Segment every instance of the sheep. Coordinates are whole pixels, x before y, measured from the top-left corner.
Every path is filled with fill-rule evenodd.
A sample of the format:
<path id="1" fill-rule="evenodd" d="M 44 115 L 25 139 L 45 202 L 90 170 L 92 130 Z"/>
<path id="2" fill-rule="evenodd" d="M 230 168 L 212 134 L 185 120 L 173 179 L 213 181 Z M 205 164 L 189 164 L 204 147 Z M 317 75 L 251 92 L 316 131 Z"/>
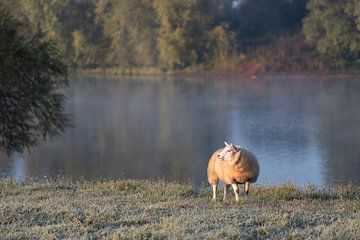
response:
<path id="1" fill-rule="evenodd" d="M 221 180 L 225 183 L 224 190 L 224 195 L 223 200 L 226 201 L 227 190 L 231 184 L 235 194 L 236 202 L 240 201 L 239 200 L 239 189 L 237 184 L 244 184 L 244 189 L 247 197 L 249 192 L 249 188 L 250 184 L 256 182 L 259 175 L 260 169 L 258 161 L 256 157 L 253 153 L 246 149 L 242 147 L 229 144 L 225 142 L 225 148 L 216 150 L 212 155 L 209 161 L 208 166 L 207 172 L 208 176 L 208 182 L 212 185 L 213 195 L 212 200 L 216 202 L 216 196 L 217 188 L 219 180 Z"/>

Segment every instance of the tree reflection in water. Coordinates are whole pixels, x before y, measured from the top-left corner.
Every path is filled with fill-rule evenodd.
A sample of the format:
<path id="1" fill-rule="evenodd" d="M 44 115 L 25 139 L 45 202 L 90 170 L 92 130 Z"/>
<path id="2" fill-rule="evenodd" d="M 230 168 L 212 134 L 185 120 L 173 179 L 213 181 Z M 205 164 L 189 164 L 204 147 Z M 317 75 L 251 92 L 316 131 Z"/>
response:
<path id="1" fill-rule="evenodd" d="M 274 76 L 272 77 L 260 77 L 255 80 L 231 78 L 166 78 L 104 79 L 104 77 L 82 77 L 74 79 L 67 93 L 68 97 L 67 110 L 72 114 L 73 128 L 67 130 L 63 137 L 44 143 L 29 154 L 25 154 L 26 161 L 17 161 L 1 156 L 0 167 L 2 176 L 50 176 L 64 175 L 76 179 L 83 178 L 90 179 L 123 177 L 128 178 L 154 179 L 161 178 L 178 181 L 191 181 L 194 186 L 198 186 L 205 182 L 207 162 L 212 152 L 223 145 L 224 140 L 245 146 L 257 154 L 262 169 L 258 183 L 274 184 L 289 181 L 299 184 L 311 183 L 320 185 L 341 181 L 359 181 L 360 154 L 359 99 L 360 85 L 358 80 L 344 79 L 340 77 Z"/>

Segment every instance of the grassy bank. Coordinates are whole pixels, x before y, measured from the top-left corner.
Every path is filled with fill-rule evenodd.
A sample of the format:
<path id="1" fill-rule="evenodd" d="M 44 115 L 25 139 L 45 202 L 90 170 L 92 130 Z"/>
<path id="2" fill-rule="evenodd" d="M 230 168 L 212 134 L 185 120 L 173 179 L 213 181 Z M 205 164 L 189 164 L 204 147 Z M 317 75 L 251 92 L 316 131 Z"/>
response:
<path id="1" fill-rule="evenodd" d="M 271 186 L 257 186 L 252 188 L 248 199 L 238 204 L 233 203 L 232 193 L 227 204 L 220 201 L 211 204 L 210 188 L 193 191 L 190 185 L 171 183 L 129 180 L 85 182 L 72 182 L 65 180 L 38 182 L 17 183 L 9 179 L 1 179 L 0 184 L 0 239 L 47 239 L 62 238 L 83 239 L 98 238 L 125 239 L 300 239 L 308 238 L 333 239 L 355 239 L 360 236 L 360 187 L 346 186 L 320 190 L 313 187 L 301 189 L 291 185 Z"/>

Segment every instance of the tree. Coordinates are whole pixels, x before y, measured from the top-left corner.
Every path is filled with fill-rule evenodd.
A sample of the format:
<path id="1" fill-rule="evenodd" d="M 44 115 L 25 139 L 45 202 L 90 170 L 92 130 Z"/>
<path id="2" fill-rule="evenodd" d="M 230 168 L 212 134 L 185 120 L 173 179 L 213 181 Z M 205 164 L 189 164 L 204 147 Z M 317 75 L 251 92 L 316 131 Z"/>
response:
<path id="1" fill-rule="evenodd" d="M 159 53 L 159 62 L 161 66 L 166 69 L 182 68 L 204 62 L 204 53 L 207 39 L 207 35 L 211 27 L 212 20 L 209 11 L 212 8 L 210 0 L 155 0 L 154 5 L 159 21 L 160 26 L 157 44 Z"/>
<path id="2" fill-rule="evenodd" d="M 360 67 L 360 24 L 360 5 L 359 1 L 353 0 L 343 0 L 339 1 L 325 0 L 311 0 L 307 6 L 310 12 L 308 16 L 304 20 L 303 28 L 307 41 L 314 46 L 319 55 L 328 59 L 331 59 L 335 67 Z"/>
<path id="3" fill-rule="evenodd" d="M 223 24 L 213 28 L 208 34 L 207 43 L 207 48 L 205 52 L 205 61 L 209 66 L 214 67 L 221 67 L 225 68 L 228 67 L 230 61 L 232 61 L 235 56 L 237 56 L 237 51 L 236 36 L 235 32 L 229 31 L 227 24 Z M 235 62 L 230 62 L 231 66 Z M 235 65 L 231 67 L 236 67 Z"/>
<path id="4" fill-rule="evenodd" d="M 55 136 L 63 132 L 68 123 L 68 118 L 64 111 L 64 95 L 58 91 L 68 85 L 67 68 L 59 51 L 53 42 L 45 41 L 40 41 L 38 37 L 32 33 L 26 32 L 22 24 L 11 16 L 7 10 L 0 5 L 0 151 L 4 151 L 9 154 L 13 151 L 22 151 L 36 145 L 40 139 Z"/>
<path id="5" fill-rule="evenodd" d="M 104 33 L 106 37 L 110 39 L 109 53 L 107 59 L 108 65 L 124 67 L 142 67 L 155 66 L 157 62 L 157 51 L 156 47 L 157 31 L 156 15 L 153 6 L 153 0 L 98 0 L 96 12 L 99 19 L 104 28 Z"/>
<path id="6" fill-rule="evenodd" d="M 77 67 L 81 68 L 97 66 L 103 64 L 106 53 L 104 45 L 107 40 L 103 38 L 102 27 L 96 21 L 96 4 L 99 0 L 45 0 L 41 1 L 31 0 L 22 0 L 21 4 L 33 28 L 37 31 L 42 31 L 44 40 L 53 40 L 57 42 L 64 51 L 68 61 L 72 63 L 73 67 Z"/>

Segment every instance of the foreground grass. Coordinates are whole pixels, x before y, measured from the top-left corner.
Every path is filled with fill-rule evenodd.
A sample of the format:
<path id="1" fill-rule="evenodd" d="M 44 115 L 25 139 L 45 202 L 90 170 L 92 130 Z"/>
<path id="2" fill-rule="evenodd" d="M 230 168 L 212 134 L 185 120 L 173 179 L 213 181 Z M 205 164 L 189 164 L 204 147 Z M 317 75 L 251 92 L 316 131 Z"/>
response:
<path id="1" fill-rule="evenodd" d="M 74 182 L 63 180 L 41 182 L 31 181 L 24 183 L 17 183 L 9 179 L 1 179 L 0 184 L 0 239 L 53 239 L 57 238 L 78 239 L 108 238 L 113 239 L 306 239 L 357 239 L 360 235 L 360 187 L 346 186 L 319 190 L 312 186 L 301 190 L 293 185 L 269 186 L 257 186 L 252 188 L 248 199 L 238 204 L 233 203 L 233 194 L 229 195 L 229 203 L 218 202 L 212 204 L 210 189 L 202 189 L 195 192 L 190 185 L 172 183 L 128 180 L 87 182 Z"/>

